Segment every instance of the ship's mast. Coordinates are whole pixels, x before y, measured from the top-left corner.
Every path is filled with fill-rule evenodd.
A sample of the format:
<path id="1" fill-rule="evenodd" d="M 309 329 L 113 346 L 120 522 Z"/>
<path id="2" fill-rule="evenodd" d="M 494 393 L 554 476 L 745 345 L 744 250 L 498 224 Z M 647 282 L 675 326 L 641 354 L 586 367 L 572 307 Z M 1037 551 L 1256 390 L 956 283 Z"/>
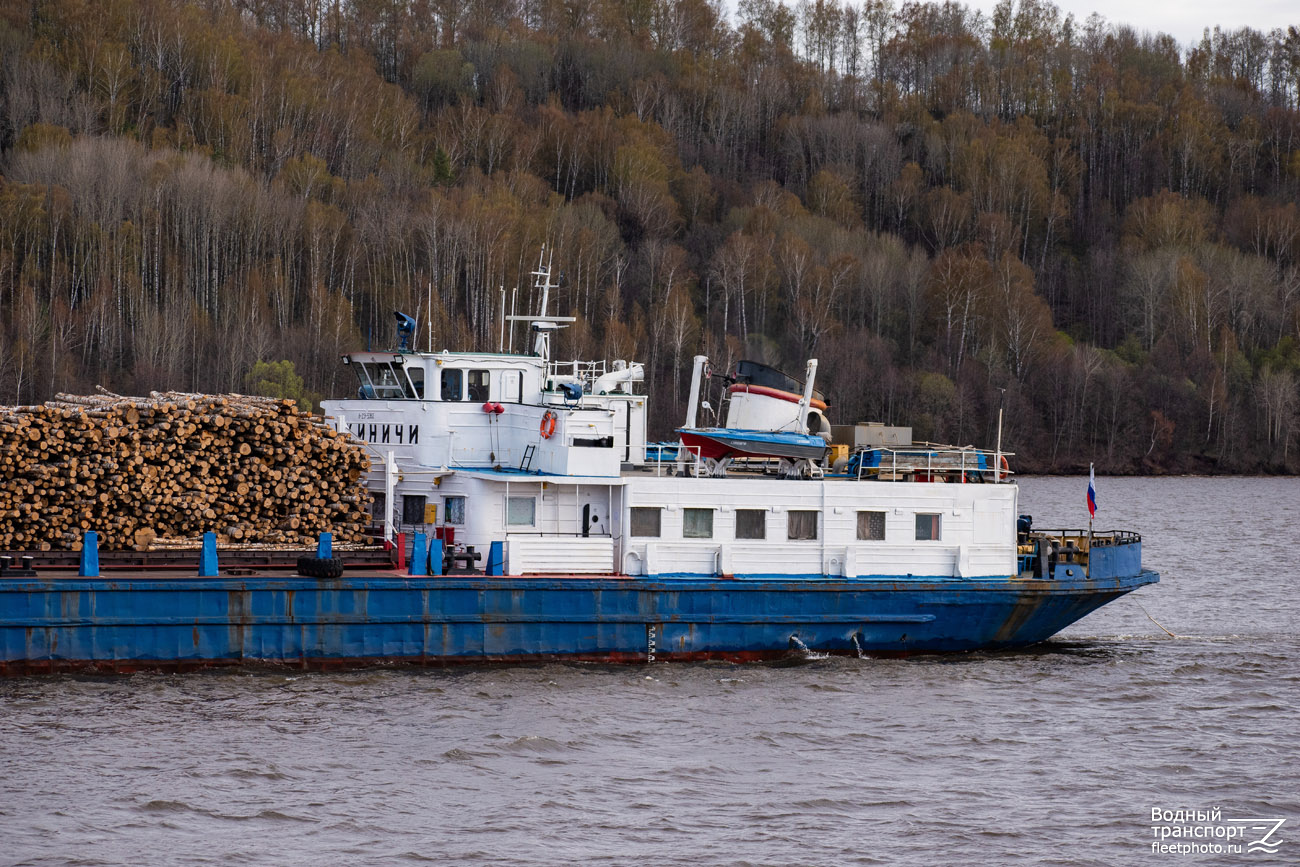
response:
<path id="1" fill-rule="evenodd" d="M 530 273 L 535 279 L 535 288 L 541 290 L 541 298 L 539 312 L 536 316 L 518 316 L 512 315 L 506 318 L 512 322 L 518 320 L 529 321 L 536 336 L 534 344 L 534 354 L 546 361 L 550 361 L 550 339 L 551 333 L 575 321 L 577 317 L 551 316 L 547 314 L 550 290 L 559 286 L 551 280 L 552 260 L 544 245 L 539 254 L 539 262 L 536 270 Z"/>
<path id="2" fill-rule="evenodd" d="M 538 327 L 546 324 L 549 293 L 552 287 L 551 276 L 550 260 L 543 266 L 542 261 L 546 253 L 544 246 L 539 255 L 538 269 L 531 273 L 535 278 L 535 286 L 542 291 L 539 314 L 533 325 L 536 335 L 534 350 L 537 356 L 549 361 L 550 339 L 550 328 Z"/>
<path id="3" fill-rule="evenodd" d="M 545 245 L 539 253 L 539 263 L 537 269 L 531 273 L 535 278 L 535 286 L 543 290 L 539 313 L 539 317 L 546 317 L 549 298 L 549 291 L 552 286 L 550 279 L 550 266 L 553 260 L 553 255 L 543 266 L 543 259 L 546 255 Z"/>

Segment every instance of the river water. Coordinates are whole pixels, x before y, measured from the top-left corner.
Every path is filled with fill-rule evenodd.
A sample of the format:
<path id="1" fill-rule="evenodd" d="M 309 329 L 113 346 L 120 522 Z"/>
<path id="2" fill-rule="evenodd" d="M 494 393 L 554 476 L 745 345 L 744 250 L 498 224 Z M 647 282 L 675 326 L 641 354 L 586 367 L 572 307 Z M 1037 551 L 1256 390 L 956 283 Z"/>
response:
<path id="1" fill-rule="evenodd" d="M 563 665 L 446 671 L 376 670 L 340 674 L 220 673 L 102 677 L 51 676 L 0 681 L 0 864 L 59 864 L 722 864 L 1055 865 L 1300 863 L 1300 606 L 1294 539 L 1300 520 L 1300 481 L 1289 479 L 1099 479 L 1099 528 L 1134 529 L 1144 534 L 1145 559 L 1163 581 L 1109 605 L 1034 651 L 890 660 L 823 659 L 782 664 L 657 664 L 648 668 Z M 1188 824 L 1152 820 L 1152 810 L 1215 810 L 1222 829 L 1231 818 L 1284 819 L 1276 852 L 1189 854 L 1152 852 L 1162 827 Z M 1033 478 L 1021 482 L 1021 505 L 1041 528 L 1085 524 L 1085 479 Z"/>

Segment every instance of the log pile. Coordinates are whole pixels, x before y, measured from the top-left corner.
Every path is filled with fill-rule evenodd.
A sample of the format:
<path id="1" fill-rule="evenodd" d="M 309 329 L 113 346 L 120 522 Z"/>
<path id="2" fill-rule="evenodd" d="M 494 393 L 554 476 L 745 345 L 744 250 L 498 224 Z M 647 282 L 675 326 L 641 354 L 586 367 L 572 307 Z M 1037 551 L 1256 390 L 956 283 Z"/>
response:
<path id="1" fill-rule="evenodd" d="M 297 410 L 293 401 L 249 396 L 152 392 L 148 398 L 126 397 L 103 391 L 89 396 L 61 394 L 41 406 L 0 407 L 0 550 L 79 550 L 85 530 L 98 530 L 102 548 L 147 550 L 156 538 L 194 538 L 215 530 L 219 542 L 312 545 L 319 533 L 329 531 L 343 544 L 364 542 L 371 498 L 359 482 L 370 460 L 350 436 L 334 431 L 320 419 Z"/>

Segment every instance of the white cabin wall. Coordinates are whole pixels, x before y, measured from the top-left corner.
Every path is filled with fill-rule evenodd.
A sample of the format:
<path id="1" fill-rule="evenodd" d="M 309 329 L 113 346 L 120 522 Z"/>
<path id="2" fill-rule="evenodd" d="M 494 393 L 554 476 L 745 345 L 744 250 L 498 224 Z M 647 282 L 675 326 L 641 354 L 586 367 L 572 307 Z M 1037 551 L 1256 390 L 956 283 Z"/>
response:
<path id="1" fill-rule="evenodd" d="M 621 394 L 585 396 L 578 408 L 568 406 L 559 394 L 543 392 L 544 364 L 540 358 L 441 353 L 407 356 L 406 367 L 424 369 L 427 400 L 342 400 L 323 403 L 338 430 L 349 430 L 378 456 L 391 449 L 400 467 L 520 467 L 530 446 L 534 451 L 528 469 L 550 474 L 616 476 L 625 457 L 637 463 L 644 459 L 645 423 L 645 396 Z M 477 370 L 488 370 L 488 402 L 502 405 L 502 413 L 484 412 L 482 400 L 468 400 L 468 373 Z M 462 401 L 440 400 L 441 375 L 448 370 L 458 370 L 462 377 Z M 573 446 L 574 437 L 612 440 L 612 448 Z M 547 411 L 555 413 L 555 433 L 549 439 L 541 436 L 542 421 Z M 522 393 L 504 380 L 506 376 L 522 378 Z"/>
<path id="2" fill-rule="evenodd" d="M 628 568 L 650 559 L 653 574 L 816 575 L 883 576 L 1007 576 L 1015 571 L 1014 511 L 1016 496 L 1013 486 L 752 479 L 700 480 L 680 477 L 638 479 L 628 487 L 622 510 L 625 522 L 634 506 L 663 507 L 659 538 L 624 538 L 621 555 Z M 735 540 L 735 509 L 766 509 L 766 540 Z M 683 539 L 684 508 L 714 508 L 713 539 Z M 819 512 L 817 540 L 788 540 L 788 513 L 792 510 L 811 510 Z M 857 511 L 884 511 L 887 537 L 883 542 L 856 539 Z M 915 539 L 916 514 L 940 514 L 941 538 L 936 541 Z M 985 529 L 994 533 L 993 538 L 975 533 L 974 516 L 978 503 Z"/>

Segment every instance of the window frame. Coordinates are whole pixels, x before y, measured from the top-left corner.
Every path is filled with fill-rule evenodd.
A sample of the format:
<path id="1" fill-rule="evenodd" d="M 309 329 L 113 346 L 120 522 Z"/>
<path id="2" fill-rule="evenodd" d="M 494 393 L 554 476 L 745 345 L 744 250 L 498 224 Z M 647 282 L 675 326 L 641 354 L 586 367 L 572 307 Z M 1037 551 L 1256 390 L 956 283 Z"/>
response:
<path id="1" fill-rule="evenodd" d="M 881 510 L 856 510 L 857 519 L 856 536 L 858 541 L 885 541 L 887 537 L 887 529 L 886 512 Z M 867 516 L 879 516 L 879 536 L 870 535 L 871 524 L 872 518 Z M 863 535 L 863 517 L 868 518 L 868 535 Z"/>
<path id="2" fill-rule="evenodd" d="M 716 509 L 709 507 L 683 507 L 683 520 L 682 533 L 684 539 L 714 539 L 714 516 Z M 692 517 L 698 518 L 707 512 L 707 534 L 702 533 L 697 530 L 693 532 L 689 532 L 687 513 L 693 513 Z"/>
<path id="3" fill-rule="evenodd" d="M 427 495 L 402 494 L 402 525 L 420 525 L 424 523 L 425 507 L 427 504 Z M 413 507 L 415 500 L 419 503 L 418 513 L 415 520 L 411 520 L 411 515 L 414 514 Z"/>
<path id="4" fill-rule="evenodd" d="M 656 506 L 634 506 L 630 508 L 629 523 L 629 538 L 662 539 L 662 524 L 663 508 Z M 638 514 L 644 519 L 649 513 L 654 513 L 655 517 L 654 526 L 655 531 L 652 535 L 640 532 L 638 526 Z"/>
<path id="5" fill-rule="evenodd" d="M 537 498 L 532 495 L 510 495 L 505 497 L 505 525 L 507 529 L 514 527 L 524 527 L 535 528 L 537 516 Z M 529 521 L 525 523 L 512 520 L 511 509 L 511 503 L 521 503 L 526 501 L 531 505 Z"/>
<path id="6" fill-rule="evenodd" d="M 465 526 L 466 518 L 467 497 L 459 495 L 449 495 L 444 497 L 443 510 L 444 508 L 444 523 L 453 526 Z M 453 502 L 457 502 L 459 506 L 458 510 L 453 508 Z M 458 511 L 459 520 L 456 520 Z"/>
<path id="7" fill-rule="evenodd" d="M 491 370 L 477 368 L 466 371 L 464 395 L 466 400 L 476 403 L 482 401 L 491 401 Z M 481 377 L 482 382 L 477 384 L 472 380 Z"/>
<path id="8" fill-rule="evenodd" d="M 915 517 L 916 541 L 938 542 L 942 540 L 942 513 L 916 512 Z M 922 519 L 930 519 L 928 532 L 933 534 L 922 537 Z"/>
<path id="9" fill-rule="evenodd" d="M 425 398 L 425 392 L 427 380 L 424 367 L 419 364 L 409 364 L 403 366 L 408 382 L 413 399 L 422 400 Z"/>
<path id="10" fill-rule="evenodd" d="M 734 537 L 738 540 L 757 541 L 766 540 L 767 515 L 768 509 L 746 509 L 738 508 L 735 510 L 736 522 Z M 758 517 L 758 535 L 742 535 L 741 518 L 742 514 Z"/>
<path id="11" fill-rule="evenodd" d="M 411 386 L 402 365 L 395 365 L 391 362 L 373 360 L 369 361 L 354 361 L 350 363 L 360 383 L 360 396 L 364 399 L 394 400 L 409 399 Z"/>
<path id="12" fill-rule="evenodd" d="M 820 517 L 820 510 L 798 509 L 789 509 L 787 513 L 787 541 L 816 541 L 820 539 L 821 522 Z M 813 536 L 794 535 L 795 531 L 792 521 L 796 515 L 813 515 Z"/>
<path id="13" fill-rule="evenodd" d="M 438 381 L 439 385 L 439 400 L 457 402 L 461 401 L 465 395 L 464 378 L 464 371 L 459 368 L 443 367 L 440 372 Z M 448 397 L 450 380 L 454 380 L 456 397 Z"/>

